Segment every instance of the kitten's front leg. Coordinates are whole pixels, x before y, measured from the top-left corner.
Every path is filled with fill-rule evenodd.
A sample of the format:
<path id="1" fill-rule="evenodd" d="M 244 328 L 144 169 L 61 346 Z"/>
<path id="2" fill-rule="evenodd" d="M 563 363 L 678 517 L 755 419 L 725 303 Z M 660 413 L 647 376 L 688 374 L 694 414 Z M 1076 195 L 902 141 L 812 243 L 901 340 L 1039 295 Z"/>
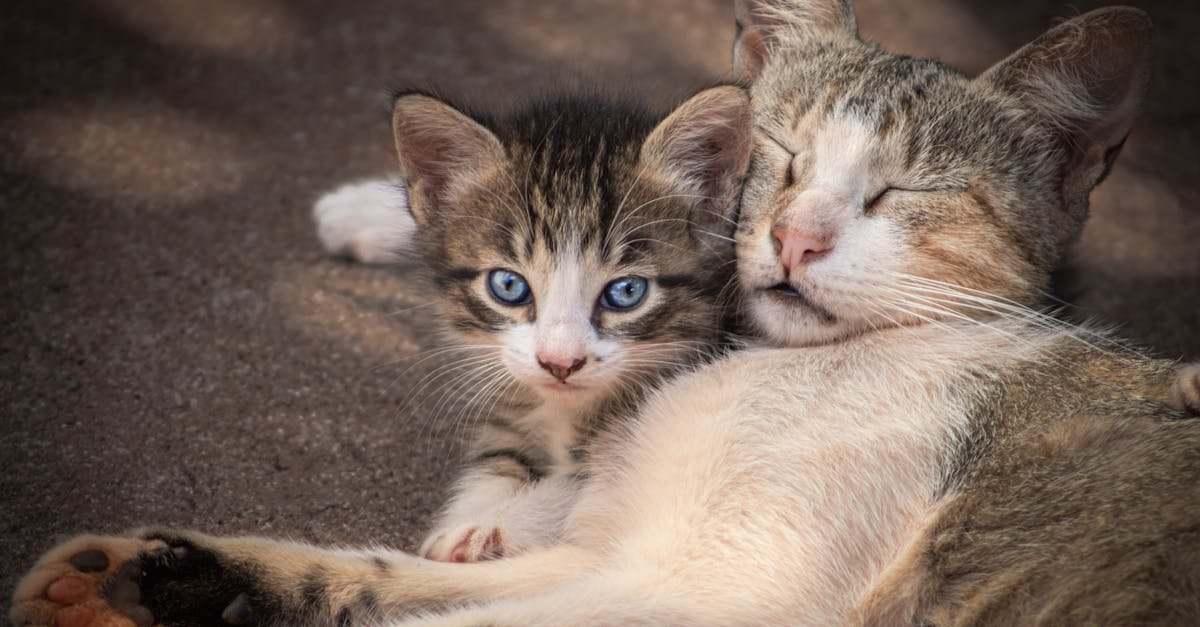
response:
<path id="1" fill-rule="evenodd" d="M 553 544 L 561 535 L 565 517 L 574 501 L 577 486 L 575 480 L 566 476 L 558 475 L 523 481 L 508 476 L 492 474 L 489 469 L 475 468 L 461 478 L 455 494 L 435 527 L 423 544 L 421 554 L 429 559 L 452 562 L 473 562 L 508 557 Z"/>

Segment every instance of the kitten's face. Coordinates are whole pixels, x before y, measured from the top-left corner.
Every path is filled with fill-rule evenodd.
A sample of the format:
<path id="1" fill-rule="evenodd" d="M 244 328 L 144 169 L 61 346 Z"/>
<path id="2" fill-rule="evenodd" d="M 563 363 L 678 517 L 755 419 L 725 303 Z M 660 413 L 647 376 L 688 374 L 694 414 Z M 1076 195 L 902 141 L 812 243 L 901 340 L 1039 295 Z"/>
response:
<path id="1" fill-rule="evenodd" d="M 740 279 L 749 315 L 764 334 L 794 346 L 827 342 L 879 328 L 987 317 L 1035 304 L 1065 246 L 1077 236 L 1086 213 L 1086 193 L 1102 177 L 1129 125 L 1096 116 L 1107 127 L 1088 137 L 1101 146 L 1102 163 L 1079 144 L 1079 127 L 1063 128 L 1061 118 L 1079 111 L 1050 112 L 1052 105 L 1077 106 L 1084 81 L 1056 83 L 1047 75 L 1037 88 L 1063 90 L 1066 96 L 1020 94 L 1030 87 L 1006 85 L 1005 64 L 973 81 L 934 61 L 896 57 L 856 40 L 851 24 L 828 23 L 832 10 L 820 13 L 825 25 L 777 34 L 770 47 L 754 41 L 759 57 L 740 58 L 757 76 L 753 87 L 755 151 L 737 234 Z M 1036 76 L 1038 58 L 1015 57 L 1007 63 Z M 791 7 L 822 2 L 793 0 Z M 1095 56 L 1090 47 L 1074 54 Z"/>
<path id="2" fill-rule="evenodd" d="M 588 181 L 541 173 L 530 175 L 528 163 L 513 163 L 462 199 L 457 209 L 445 218 L 444 271 L 439 274 L 449 320 L 464 343 L 494 347 L 509 376 L 545 397 L 561 402 L 588 402 L 620 386 L 644 383 L 640 378 L 669 364 L 685 364 L 717 339 L 718 308 L 717 293 L 729 272 L 729 246 L 702 245 L 686 219 L 688 206 L 648 181 L 633 182 L 634 163 L 615 163 L 611 190 L 603 192 Z M 529 181 L 528 206 L 509 181 Z M 711 271 L 726 264 L 725 274 Z M 572 167 L 559 161 L 557 169 Z"/>
<path id="3" fill-rule="evenodd" d="M 620 390 L 653 382 L 654 375 L 691 363 L 719 340 L 722 292 L 732 272 L 731 217 L 708 213 L 732 208 L 737 185 L 749 160 L 749 106 L 744 91 L 721 87 L 714 100 L 691 101 L 658 126 L 635 111 L 571 99 L 537 108 L 488 129 L 465 118 L 450 120 L 483 138 L 481 158 L 446 157 L 440 149 L 431 153 L 458 173 L 441 179 L 428 175 L 429 163 L 407 165 L 424 252 L 438 286 L 446 320 L 462 342 L 480 349 L 477 362 L 493 394 L 520 386 L 558 404 L 588 404 Z M 420 159 L 430 123 L 444 131 L 447 120 L 421 120 L 431 112 L 413 105 L 398 124 L 401 158 Z M 443 116 L 448 106 L 419 97 L 418 105 Z M 719 169 L 701 182 L 689 172 Z M 409 136 L 402 125 L 415 123 L 426 124 Z M 462 136 L 450 139 L 458 145 L 476 140 Z M 697 202 L 701 196 L 723 199 L 718 202 Z M 436 194 L 421 186 L 442 185 Z"/>

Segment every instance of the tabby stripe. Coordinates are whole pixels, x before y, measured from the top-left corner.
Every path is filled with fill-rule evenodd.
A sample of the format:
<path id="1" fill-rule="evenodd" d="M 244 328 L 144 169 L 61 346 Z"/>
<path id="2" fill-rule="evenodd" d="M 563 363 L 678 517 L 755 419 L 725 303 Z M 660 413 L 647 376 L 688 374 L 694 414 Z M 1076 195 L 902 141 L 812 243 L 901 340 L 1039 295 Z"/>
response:
<path id="1" fill-rule="evenodd" d="M 512 460 L 527 470 L 530 481 L 537 481 L 545 476 L 545 472 L 537 465 L 533 459 L 516 449 L 510 448 L 504 448 L 502 449 L 495 449 L 484 452 L 476 456 L 475 462 L 480 463 L 496 459 L 502 459 L 507 458 Z"/>

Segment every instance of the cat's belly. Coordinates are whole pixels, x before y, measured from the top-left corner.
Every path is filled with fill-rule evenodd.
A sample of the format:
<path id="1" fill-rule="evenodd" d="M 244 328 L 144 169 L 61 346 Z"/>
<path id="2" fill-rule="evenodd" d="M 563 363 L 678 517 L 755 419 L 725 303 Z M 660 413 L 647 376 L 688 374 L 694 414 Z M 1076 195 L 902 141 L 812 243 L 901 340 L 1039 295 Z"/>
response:
<path id="1" fill-rule="evenodd" d="M 774 621 L 794 624 L 799 617 L 812 624 L 842 622 L 876 573 L 895 555 L 904 539 L 931 504 L 963 413 L 934 386 L 884 362 L 847 359 L 828 349 L 746 351 L 712 368 L 680 379 L 648 402 L 626 447 L 606 459 L 580 505 L 576 527 L 581 543 L 621 542 L 612 546 L 612 565 L 625 577 L 644 581 L 646 593 L 688 603 L 716 622 Z"/>

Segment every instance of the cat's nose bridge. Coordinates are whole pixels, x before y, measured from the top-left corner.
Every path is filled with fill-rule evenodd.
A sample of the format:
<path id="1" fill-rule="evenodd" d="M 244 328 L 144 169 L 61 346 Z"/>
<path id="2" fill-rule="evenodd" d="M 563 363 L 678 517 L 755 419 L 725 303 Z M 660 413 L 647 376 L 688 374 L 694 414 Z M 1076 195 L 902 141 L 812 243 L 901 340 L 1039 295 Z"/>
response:
<path id="1" fill-rule="evenodd" d="M 781 225 L 793 230 L 801 231 L 817 237 L 831 239 L 850 212 L 851 202 L 849 194 L 825 188 L 812 188 L 803 191 L 778 210 L 774 217 L 773 228 Z"/>
<path id="2" fill-rule="evenodd" d="M 579 370 L 587 360 L 592 330 L 587 319 L 580 320 L 573 317 L 561 317 L 542 321 L 539 325 L 539 330 L 535 357 L 539 365 L 561 380 Z"/>

